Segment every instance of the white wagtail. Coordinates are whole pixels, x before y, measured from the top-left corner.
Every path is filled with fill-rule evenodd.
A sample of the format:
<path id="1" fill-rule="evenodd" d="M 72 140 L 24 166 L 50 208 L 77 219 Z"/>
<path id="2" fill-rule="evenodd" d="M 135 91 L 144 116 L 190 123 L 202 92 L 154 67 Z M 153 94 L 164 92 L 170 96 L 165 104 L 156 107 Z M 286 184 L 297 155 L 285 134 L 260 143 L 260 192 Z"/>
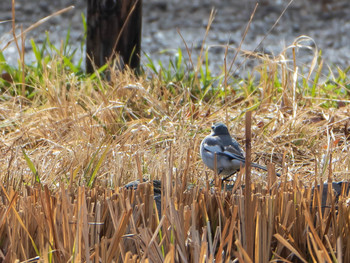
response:
<path id="1" fill-rule="evenodd" d="M 222 179 L 225 180 L 231 176 L 238 171 L 245 165 L 245 156 L 244 152 L 238 142 L 230 136 L 228 129 L 225 124 L 219 122 L 214 124 L 211 128 L 212 128 L 212 133 L 204 138 L 201 143 L 200 150 L 200 154 L 202 159 L 206 166 L 212 170 L 214 170 L 215 162 L 215 153 L 216 155 L 216 160 L 217 174 L 222 176 L 226 176 Z M 251 163 L 252 166 L 262 170 L 267 171 L 267 168 L 255 163 Z M 276 173 L 277 177 L 281 174 Z"/>

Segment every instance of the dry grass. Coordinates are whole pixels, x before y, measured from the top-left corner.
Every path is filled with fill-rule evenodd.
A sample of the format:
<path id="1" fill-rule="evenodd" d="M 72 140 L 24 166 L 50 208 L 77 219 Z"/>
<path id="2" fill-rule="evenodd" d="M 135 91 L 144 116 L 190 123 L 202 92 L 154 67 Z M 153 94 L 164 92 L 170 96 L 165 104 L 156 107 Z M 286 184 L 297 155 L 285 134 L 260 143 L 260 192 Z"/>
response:
<path id="1" fill-rule="evenodd" d="M 272 161 L 276 163 L 278 168 L 282 167 L 282 160 L 284 155 L 290 178 L 297 173 L 306 180 L 313 177 L 316 162 L 320 173 L 323 177 L 331 152 L 335 165 L 333 173 L 337 181 L 347 179 L 349 159 L 347 139 L 344 131 L 348 118 L 349 106 L 325 109 L 307 99 L 303 100 L 306 105 L 299 107 L 294 114 L 292 107 L 282 106 L 276 103 L 257 102 L 255 96 L 236 102 L 234 95 L 226 97 L 226 104 L 210 104 L 193 102 L 189 97 L 187 88 L 175 84 L 176 94 L 171 94 L 164 84 L 142 79 L 138 79 L 126 73 L 115 77 L 112 84 L 105 83 L 79 82 L 64 72 L 56 75 L 51 72 L 45 81 L 35 88 L 39 100 L 29 101 L 17 96 L 1 103 L 1 169 L 6 185 L 21 189 L 24 184 L 33 184 L 34 177 L 24 157 L 22 148 L 33 164 L 42 182 L 54 190 L 60 184 L 71 185 L 85 185 L 97 167 L 99 171 L 95 181 L 113 187 L 120 186 L 139 177 L 140 171 L 144 175 L 148 174 L 154 179 L 159 179 L 168 169 L 174 169 L 178 172 L 187 171 L 191 183 L 205 177 L 204 167 L 199 159 L 198 146 L 202 138 L 209 133 L 209 128 L 214 121 L 222 121 L 227 123 L 232 134 L 244 145 L 244 112 L 254 106 L 252 125 L 254 160 L 264 163 Z M 171 166 L 168 162 L 170 151 L 172 155 Z M 103 86 L 103 90 L 94 89 L 96 85 Z M 284 93 L 280 93 L 281 100 Z"/>
<path id="2" fill-rule="evenodd" d="M 339 81 L 335 78 L 329 79 L 335 83 L 333 91 L 327 83 L 319 80 L 322 62 L 316 63 L 318 54 L 316 49 L 305 72 L 301 72 L 296 55 L 297 47 L 301 48 L 305 37 L 301 37 L 276 58 L 269 58 L 257 53 L 246 53 L 248 57 L 260 58 L 262 62 L 256 69 L 259 79 L 234 80 L 225 67 L 223 81 L 206 91 L 201 90 L 201 82 L 196 73 L 191 81 L 166 81 L 159 76 L 143 75 L 138 77 L 127 71 L 122 73 L 111 70 L 109 83 L 99 75 L 95 78 L 80 78 L 63 67 L 59 56 L 43 65 L 41 75 L 32 75 L 30 81 L 3 86 L 0 108 L 0 186 L 0 262 L 24 261 L 31 259 L 43 262 L 116 262 L 124 261 L 175 262 L 225 262 L 232 260 L 248 262 L 288 261 L 297 262 L 323 261 L 350 262 L 350 253 L 348 192 L 344 190 L 339 198 L 329 189 L 327 201 L 322 201 L 317 189 L 312 195 L 312 185 L 349 179 L 348 130 L 348 104 L 346 87 L 349 83 L 346 77 Z M 198 153 L 200 141 L 207 135 L 213 122 L 224 121 L 232 133 L 244 146 L 245 139 L 244 116 L 249 109 L 253 111 L 251 124 L 252 136 L 252 160 L 264 164 L 272 162 L 283 175 L 279 180 L 253 169 L 249 191 L 243 191 L 238 182 L 233 192 L 208 187 L 214 175 L 203 166 Z M 135 190 L 123 188 L 126 183 L 144 177 L 161 180 L 161 212 L 157 209 L 153 186 L 144 182 Z M 31 98 L 23 96 L 25 89 L 33 90 Z M 201 65 L 195 67 L 191 62 L 197 74 Z M 252 245 L 252 254 L 246 247 Z M 335 89 L 346 90 L 338 94 Z M 251 191 L 248 200 L 245 195 Z"/>
<path id="3" fill-rule="evenodd" d="M 195 188 L 188 190 L 182 188 L 181 184 L 164 185 L 162 195 L 162 208 L 160 220 L 155 204 L 152 185 L 146 183 L 140 184 L 137 190 L 119 189 L 111 190 L 98 186 L 91 189 L 80 187 L 74 190 L 61 188 L 54 193 L 50 192 L 47 187 L 28 187 L 20 193 L 2 187 L 0 212 L 1 256 L 3 262 L 13 262 L 17 259 L 22 260 L 35 259 L 41 262 L 126 262 L 138 262 L 146 259 L 152 262 L 211 262 L 215 260 L 221 262 L 234 258 L 246 262 L 265 262 L 276 260 L 299 262 L 308 262 L 312 260 L 317 262 L 349 260 L 349 211 L 346 194 L 342 194 L 337 205 L 331 191 L 328 196 L 327 208 L 321 212 L 319 194 L 311 195 L 311 189 L 304 188 L 297 179 L 293 181 L 282 183 L 278 189 L 275 185 L 268 190 L 260 184 L 252 184 L 251 206 L 247 212 L 247 216 L 253 219 L 253 236 L 247 236 L 245 231 L 245 197 L 241 189 L 234 193 Z M 254 254 L 247 254 L 245 249 L 248 238 L 253 245 Z"/>
<path id="4" fill-rule="evenodd" d="M 234 259 L 261 262 L 277 259 L 293 261 L 319 261 L 341 259 L 349 261 L 349 211 L 346 194 L 336 203 L 334 196 L 329 196 L 328 207 L 321 213 L 319 195 L 311 196 L 311 187 L 315 181 L 322 182 L 330 175 L 333 181 L 348 179 L 347 167 L 349 162 L 344 128 L 348 106 L 328 110 L 314 104 L 297 109 L 294 117 L 292 107 L 281 107 L 277 104 L 263 103 L 253 112 L 252 131 L 253 159 L 262 163 L 273 161 L 279 170 L 285 168 L 279 189 L 268 182 L 266 175 L 253 173 L 251 205 L 247 215 L 253 219 L 253 236 L 249 237 L 245 234 L 245 195 L 239 187 L 234 193 L 208 190 L 208 181 L 213 175 L 203 166 L 198 154 L 199 143 L 208 132 L 212 121 L 223 120 L 228 124 L 232 133 L 244 144 L 244 110 L 256 104 L 253 96 L 238 102 L 228 95 L 226 104 L 197 104 L 188 98 L 187 90 L 175 84 L 176 95 L 170 94 L 167 88 L 154 80 L 137 78 L 126 72 L 113 77 L 112 83 L 98 82 L 78 82 L 68 74 L 49 72 L 44 84 L 35 87 L 39 100 L 29 101 L 16 97 L 2 103 L 1 164 L 2 177 L 0 234 L 1 238 L 1 258 L 5 263 L 37 257 L 43 262 L 90 261 L 99 262 L 150 260 L 154 262 L 171 261 L 192 262 Z M 162 210 L 159 223 L 151 185 L 144 184 L 135 191 L 118 188 L 128 182 L 148 175 L 152 179 L 161 179 L 163 183 Z M 247 238 L 254 244 L 254 254 L 245 253 Z M 329 159 L 332 152 L 333 170 L 329 173 Z M 194 189 L 186 188 L 189 183 L 194 183 Z M 92 180 L 91 188 L 84 187 Z M 93 88 L 100 85 L 104 90 Z"/>

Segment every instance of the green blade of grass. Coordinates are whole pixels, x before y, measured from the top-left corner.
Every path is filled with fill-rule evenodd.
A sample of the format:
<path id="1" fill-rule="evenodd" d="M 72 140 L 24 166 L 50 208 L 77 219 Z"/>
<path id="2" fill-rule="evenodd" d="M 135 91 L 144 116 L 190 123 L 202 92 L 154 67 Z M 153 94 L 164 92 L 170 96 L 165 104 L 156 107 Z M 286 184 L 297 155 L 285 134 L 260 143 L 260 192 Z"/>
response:
<path id="1" fill-rule="evenodd" d="M 106 64 L 102 66 L 88 77 L 88 79 L 93 80 L 97 77 L 97 75 L 102 73 L 108 68 L 108 64 Z"/>
<path id="2" fill-rule="evenodd" d="M 98 171 L 102 164 L 102 162 L 103 162 L 110 147 L 110 143 L 103 152 L 96 166 L 89 179 L 88 183 L 88 187 L 92 187 L 94 181 L 96 177 Z M 101 146 L 99 149 L 100 150 Z"/>
<path id="3" fill-rule="evenodd" d="M 22 152 L 25 160 L 27 164 L 34 176 L 36 182 L 40 184 L 41 185 L 42 185 L 41 182 L 40 177 L 39 177 L 37 169 L 36 169 L 34 164 L 30 159 L 23 148 L 22 147 Z"/>

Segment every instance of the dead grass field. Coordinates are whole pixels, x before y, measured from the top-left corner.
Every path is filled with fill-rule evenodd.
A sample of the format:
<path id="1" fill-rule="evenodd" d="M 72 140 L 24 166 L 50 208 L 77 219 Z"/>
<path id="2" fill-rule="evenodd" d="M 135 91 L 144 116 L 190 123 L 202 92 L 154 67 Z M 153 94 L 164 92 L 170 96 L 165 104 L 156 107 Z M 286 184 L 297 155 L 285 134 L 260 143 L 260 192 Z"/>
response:
<path id="1" fill-rule="evenodd" d="M 235 79 L 225 66 L 221 78 L 213 79 L 207 74 L 201 56 L 191 72 L 178 61 L 167 72 L 164 67 L 156 74 L 149 70 L 137 77 L 129 71 L 121 73 L 110 68 L 110 81 L 103 80 L 103 74 L 96 73 L 96 77 L 82 76 L 73 71 L 62 54 L 40 60 L 41 64 L 14 71 L 2 64 L 2 78 L 10 76 L 9 80 L 1 82 L 0 129 L 0 262 L 141 262 L 297 262 L 350 262 L 350 255 L 348 190 L 344 188 L 338 197 L 329 186 L 326 196 L 321 190 L 311 191 L 315 185 L 349 180 L 348 127 L 349 116 L 348 69 L 325 76 L 321 75 L 322 59 L 316 49 L 311 65 L 299 65 L 294 56 L 287 58 L 290 50 L 294 55 L 307 37 L 300 37 L 278 57 L 272 58 L 239 50 L 237 54 L 259 60 L 260 64 L 249 79 Z M 205 168 L 199 157 L 199 143 L 209 133 L 212 122 L 222 121 L 227 124 L 231 132 L 244 146 L 245 142 L 245 113 L 252 110 L 252 161 L 264 164 L 272 162 L 282 175 L 279 179 L 253 169 L 251 185 L 241 188 L 245 181 L 243 171 L 241 183 L 235 185 L 234 191 L 226 191 L 219 186 L 209 184 L 215 175 Z M 146 182 L 139 185 L 137 189 L 125 189 L 124 184 L 142 178 L 161 180 L 162 184 L 156 193 L 152 184 Z"/>
<path id="2" fill-rule="evenodd" d="M 51 71 L 46 73 L 45 83 L 34 87 L 38 99 L 30 100 L 15 96 L 1 103 L 1 145 L 1 204 L 0 209 L 1 257 L 3 262 L 21 261 L 36 257 L 42 262 L 91 261 L 95 262 L 130 261 L 148 260 L 152 262 L 173 261 L 194 262 L 234 260 L 265 262 L 278 259 L 296 262 L 349 260 L 349 211 L 346 191 L 336 202 L 333 193 L 329 192 L 328 207 L 321 209 L 319 194 L 311 196 L 311 188 L 316 182 L 348 180 L 348 158 L 345 128 L 349 106 L 325 108 L 317 105 L 318 99 L 303 99 L 303 107 L 280 107 L 286 92 L 281 92 L 275 103 L 267 103 L 268 98 L 257 103 L 257 94 L 237 101 L 235 93 L 224 98 L 228 102 L 195 103 L 186 89 L 177 84 L 172 84 L 177 93 L 171 94 L 166 86 L 155 79 L 147 80 L 135 77 L 127 73 L 114 76 L 112 82 L 79 82 L 68 73 Z M 232 132 L 244 146 L 244 112 L 255 106 L 252 118 L 252 134 L 253 160 L 261 163 L 274 162 L 279 171 L 283 168 L 280 187 L 269 185 L 266 174 L 253 172 L 251 206 L 245 216 L 245 191 L 226 192 L 209 188 L 207 183 L 214 175 L 203 166 L 198 153 L 200 140 L 208 133 L 212 122 L 221 120 L 228 124 Z M 158 219 L 152 185 L 144 184 L 136 190 L 124 189 L 123 184 L 145 176 L 151 179 L 161 179 L 163 183 L 161 219 Z M 247 237 L 245 225 L 247 214 L 251 219 L 253 235 Z M 248 238 L 254 245 L 254 255 L 246 252 Z M 96 90 L 96 85 L 104 88 Z"/>

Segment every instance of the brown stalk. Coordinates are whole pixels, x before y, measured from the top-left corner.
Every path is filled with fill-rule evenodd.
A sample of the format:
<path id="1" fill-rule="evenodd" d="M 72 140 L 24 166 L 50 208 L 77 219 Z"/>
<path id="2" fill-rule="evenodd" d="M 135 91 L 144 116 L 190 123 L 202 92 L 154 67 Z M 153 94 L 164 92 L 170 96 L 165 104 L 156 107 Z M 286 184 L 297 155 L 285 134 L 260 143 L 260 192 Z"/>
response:
<path id="1" fill-rule="evenodd" d="M 338 262 L 343 262 L 342 257 L 343 259 L 342 255 L 343 251 L 342 246 L 342 238 L 340 237 L 337 238 L 336 248 L 337 254 L 337 258 Z"/>
<path id="2" fill-rule="evenodd" d="M 313 226 L 313 224 L 310 218 L 310 215 L 308 209 L 309 209 L 306 205 L 304 201 L 303 203 L 304 210 L 305 216 L 305 218 L 309 228 L 310 228 L 312 234 L 314 239 L 315 239 L 316 243 L 318 246 L 320 250 L 322 250 L 324 255 L 329 262 L 331 262 L 331 260 L 328 254 L 326 249 L 323 244 L 320 238 L 317 234 Z"/>
<path id="3" fill-rule="evenodd" d="M 141 164 L 140 156 L 138 152 L 137 151 L 135 156 L 136 162 L 136 164 L 138 175 L 139 182 L 142 183 L 143 181 L 143 175 L 142 171 Z"/>
<path id="4" fill-rule="evenodd" d="M 239 252 L 240 256 L 243 260 L 242 262 L 253 263 L 253 261 L 249 255 L 249 253 L 243 248 L 241 243 L 240 243 L 238 239 L 235 243 L 235 245 L 236 245 L 238 249 L 238 254 Z"/>
<path id="5" fill-rule="evenodd" d="M 264 243 L 262 241 L 261 243 L 260 235 L 261 225 L 260 216 L 260 212 L 257 212 L 256 217 L 255 235 L 254 240 L 255 241 L 254 246 L 254 256 L 255 262 L 262 262 L 261 259 L 261 247 L 260 245 Z"/>
<path id="6" fill-rule="evenodd" d="M 332 259 L 335 260 L 336 260 L 337 257 L 336 256 L 334 253 L 334 251 L 328 236 L 326 235 L 325 234 L 324 238 L 329 249 L 331 256 L 332 254 Z"/>
<path id="7" fill-rule="evenodd" d="M 274 223 L 275 213 L 277 209 L 274 200 L 275 202 L 276 195 L 274 199 L 273 197 L 268 198 L 268 205 L 267 209 L 268 213 L 267 220 L 267 239 L 266 245 L 266 249 L 264 249 L 265 257 L 263 257 L 263 260 L 267 261 L 269 258 L 271 254 L 271 243 L 273 235 L 274 229 Z M 270 246 L 270 248 L 267 247 L 268 246 Z M 266 211 L 265 209 L 262 210 Z"/>
<path id="8" fill-rule="evenodd" d="M 186 252 L 185 239 L 185 234 L 183 231 L 183 226 L 182 222 L 181 217 L 178 210 L 176 209 L 175 208 L 174 204 L 171 204 L 170 210 L 171 208 L 174 219 L 173 217 L 173 227 L 175 236 L 178 241 L 177 250 L 178 251 L 183 254 Z"/>
<path id="9" fill-rule="evenodd" d="M 175 253 L 174 245 L 172 244 L 171 243 L 170 249 L 165 258 L 164 262 L 169 263 L 174 263 Z"/>
<path id="10" fill-rule="evenodd" d="M 308 232 L 308 236 L 307 237 L 309 238 L 311 246 L 312 249 L 313 247 L 313 250 L 309 250 L 314 252 L 315 256 L 312 256 L 315 258 L 316 256 L 316 261 L 319 262 L 326 262 L 326 261 L 322 255 L 322 251 L 320 249 L 317 245 L 313 236 L 312 237 L 312 233 Z"/>
<path id="11" fill-rule="evenodd" d="M 228 248 L 229 248 L 227 252 L 227 257 L 230 257 L 231 253 L 231 249 L 233 244 L 234 244 L 235 240 L 234 239 L 234 230 L 235 222 L 233 217 L 231 217 L 231 220 L 227 220 L 227 222 L 230 222 L 230 225 L 229 229 L 228 234 L 225 240 L 225 243 L 228 244 Z"/>
<path id="12" fill-rule="evenodd" d="M 132 210 L 128 210 L 130 211 L 125 211 L 122 215 L 117 229 L 114 234 L 109 248 L 107 252 L 107 261 L 105 262 L 112 262 L 112 259 L 116 257 L 117 254 L 118 256 L 118 250 L 119 244 L 123 234 L 125 233 L 127 224 L 129 220 L 130 215 L 131 217 Z"/>
<path id="13" fill-rule="evenodd" d="M 222 231 L 220 228 L 221 232 L 219 233 L 221 237 L 220 236 L 221 242 L 218 244 L 220 245 L 218 249 L 218 251 L 216 255 L 216 261 L 222 261 L 222 260 L 221 256 L 224 249 L 224 246 L 226 246 L 227 242 L 224 240 L 226 236 L 229 227 L 230 221 L 231 220 L 227 220 L 223 229 Z M 216 246 L 217 245 L 213 246 L 216 247 Z"/>
<path id="14" fill-rule="evenodd" d="M 198 234 L 196 230 L 198 228 L 196 228 L 197 212 L 195 208 L 195 204 L 192 204 L 191 207 L 192 213 L 192 217 L 191 221 L 192 223 L 191 230 L 191 234 L 193 242 L 193 250 L 194 262 L 199 262 L 200 247 L 199 246 L 200 242 Z"/>
<path id="15" fill-rule="evenodd" d="M 303 262 L 307 263 L 307 260 L 304 259 L 294 247 L 290 245 L 288 241 L 279 234 L 275 234 L 274 237 L 285 247 L 286 247 L 292 252 Z"/>
<path id="16" fill-rule="evenodd" d="M 248 254 L 252 257 L 254 254 L 254 215 L 252 207 L 252 201 L 251 178 L 251 111 L 246 112 L 245 132 L 246 134 L 246 153 L 245 170 L 246 174 L 245 181 L 245 201 L 244 205 L 245 217 L 246 225 L 245 223 L 246 241 L 246 250 Z"/>
<path id="17" fill-rule="evenodd" d="M 2 215 L 0 219 L 0 228 L 1 230 L 3 226 L 8 215 L 11 210 L 11 209 L 17 200 L 18 196 L 18 193 L 16 192 L 14 192 L 12 196 L 8 197 L 8 206 L 7 206 L 5 211 Z M 5 188 L 4 188 L 2 183 L 0 181 L 1 186 L 3 190 L 4 192 L 5 190 Z"/>
<path id="18" fill-rule="evenodd" d="M 181 177 L 182 182 L 181 186 L 179 199 L 182 201 L 183 199 L 183 194 L 186 189 L 186 187 L 188 180 L 188 174 L 190 166 L 191 160 L 192 150 L 190 147 L 187 151 L 185 167 L 185 169 L 183 173 L 182 178 Z"/>
<path id="19" fill-rule="evenodd" d="M 79 224 L 82 228 L 82 242 L 84 246 L 84 253 L 82 250 L 82 254 L 85 254 L 85 259 L 89 259 L 89 255 L 90 253 L 89 248 L 90 250 L 89 243 L 89 239 L 88 241 L 89 234 L 88 217 L 88 213 L 86 203 L 86 195 L 85 188 L 83 187 L 81 187 L 81 195 L 80 202 L 81 200 L 80 207 L 81 211 L 80 211 L 78 219 L 78 222 L 82 221 L 81 222 L 81 224 L 79 223 Z"/>
<path id="20" fill-rule="evenodd" d="M 67 249 L 72 247 L 72 243 L 71 235 L 68 234 L 72 231 L 71 230 L 69 223 L 69 211 L 71 207 L 69 203 L 68 202 L 64 187 L 61 184 L 61 194 L 60 196 L 62 200 L 61 201 L 61 206 L 62 204 L 61 211 L 62 218 L 63 242 L 64 248 L 67 252 L 68 251 Z"/>

